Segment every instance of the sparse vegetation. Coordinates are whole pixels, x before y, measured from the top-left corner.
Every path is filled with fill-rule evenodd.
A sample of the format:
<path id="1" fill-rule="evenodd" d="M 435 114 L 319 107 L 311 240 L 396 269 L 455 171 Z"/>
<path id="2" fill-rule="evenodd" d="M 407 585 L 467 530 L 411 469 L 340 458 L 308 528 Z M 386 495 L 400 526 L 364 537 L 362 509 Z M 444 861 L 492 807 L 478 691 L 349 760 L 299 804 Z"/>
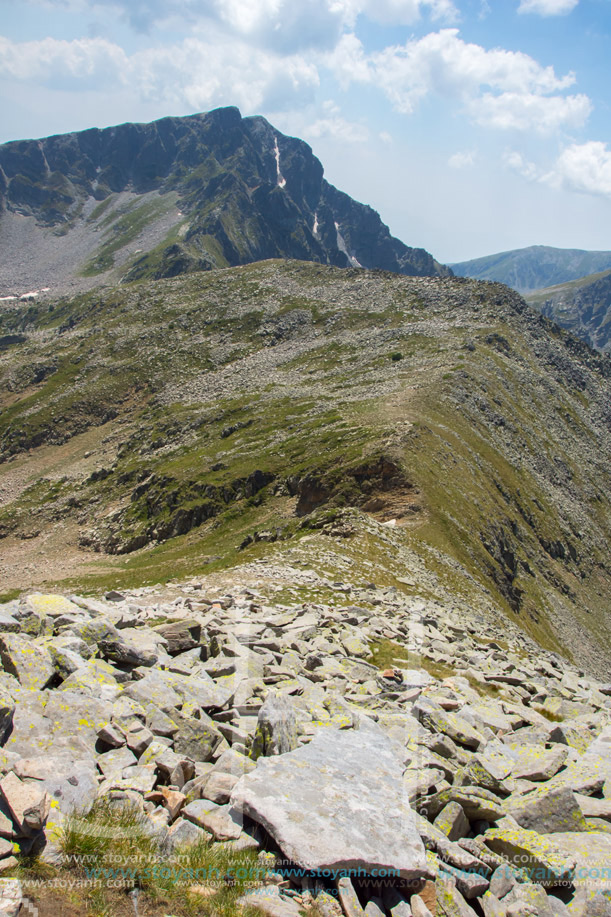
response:
<path id="1" fill-rule="evenodd" d="M 261 885 L 266 869 L 258 865 L 256 852 L 235 852 L 230 845 L 220 845 L 204 841 L 165 855 L 157 838 L 151 834 L 150 820 L 135 804 L 115 802 L 101 796 L 85 817 L 68 818 L 60 840 L 64 861 L 57 871 L 35 859 L 23 859 L 19 874 L 26 888 L 29 880 L 70 874 L 72 878 L 83 880 L 78 900 L 88 916 L 122 914 L 123 901 L 133 909 L 130 897 L 138 901 L 139 911 L 152 915 L 167 914 L 169 910 L 178 917 L 233 917 L 237 912 L 235 902 L 245 890 Z M 239 912 L 246 917 L 255 917 L 255 910 L 245 909 Z M 43 890 L 40 894 L 44 907 L 45 895 Z"/>
<path id="2" fill-rule="evenodd" d="M 417 669 L 421 668 L 438 680 L 442 680 L 456 674 L 456 668 L 433 660 L 422 654 L 411 652 L 399 644 L 388 639 L 384 639 L 372 645 L 372 654 L 367 660 L 381 670 L 394 668 L 404 661 L 406 668 Z"/>
<path id="3" fill-rule="evenodd" d="M 404 548 L 415 551 L 441 587 L 481 596 L 488 589 L 508 616 L 549 648 L 567 652 L 574 643 L 548 627 L 553 607 L 568 607 L 604 643 L 605 619 L 593 570 L 606 571 L 608 520 L 604 512 L 605 474 L 595 458 L 605 447 L 599 415 L 604 401 L 602 369 L 580 367 L 584 383 L 574 387 L 564 361 L 563 338 L 544 337 L 547 357 L 541 357 L 540 322 L 503 288 L 457 281 L 431 281 L 358 272 L 358 291 L 349 272 L 307 263 L 269 262 L 59 300 L 53 312 L 27 304 L 0 316 L 0 332 L 27 337 L 7 350 L 0 394 L 0 449 L 28 467 L 25 450 L 71 445 L 71 473 L 45 482 L 34 476 L 5 507 L 0 522 L 4 534 L 29 536 L 61 521 L 80 542 L 78 562 L 64 587 L 92 589 L 163 581 L 181 571 L 215 571 L 274 551 L 265 541 L 238 548 L 256 530 L 281 531 L 280 544 L 305 536 L 309 514 L 360 506 L 381 521 L 398 519 Z M 26 362 L 53 366 L 53 373 L 16 395 L 10 387 L 11 373 Z M 381 457 L 397 471 L 385 478 L 374 471 Z M 467 344 L 474 347 L 469 365 L 455 358 Z M 15 466 L 0 464 L 0 480 L 10 480 Z M 389 373 L 389 352 L 404 355 Z M 378 569 L 383 557 L 368 535 Z M 583 528 L 583 507 L 591 521 Z M 423 591 L 435 595 L 431 580 Z"/>

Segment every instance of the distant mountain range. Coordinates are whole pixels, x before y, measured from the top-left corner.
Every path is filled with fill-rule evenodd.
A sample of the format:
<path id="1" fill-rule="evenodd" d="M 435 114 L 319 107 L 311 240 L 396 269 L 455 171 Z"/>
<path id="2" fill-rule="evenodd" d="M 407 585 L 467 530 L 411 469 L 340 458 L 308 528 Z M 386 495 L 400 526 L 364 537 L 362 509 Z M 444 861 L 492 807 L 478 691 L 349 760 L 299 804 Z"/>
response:
<path id="1" fill-rule="evenodd" d="M 338 265 L 385 269 L 407 275 L 448 275 L 452 273 L 421 248 L 411 248 L 394 238 L 373 209 L 357 202 L 328 183 L 323 176 L 323 167 L 305 142 L 282 135 L 262 117 L 242 118 L 237 108 L 223 108 L 210 113 L 55 136 L 46 139 L 11 142 L 0 146 L 0 297 L 50 287 L 53 293 L 141 279 L 151 279 L 281 257 Z"/>
<path id="2" fill-rule="evenodd" d="M 451 265 L 455 275 L 505 283 L 523 294 L 528 303 L 561 326 L 571 331 L 594 348 L 611 352 L 611 252 L 553 248 L 546 246 L 532 246 Z"/>
<path id="3" fill-rule="evenodd" d="M 525 293 L 554 285 L 571 281 L 611 268 L 611 251 L 587 251 L 575 249 L 560 249 L 547 246 L 537 245 L 453 264 L 451 268 L 456 275 L 485 280 L 492 280 L 504 283 L 521 293 Z"/>

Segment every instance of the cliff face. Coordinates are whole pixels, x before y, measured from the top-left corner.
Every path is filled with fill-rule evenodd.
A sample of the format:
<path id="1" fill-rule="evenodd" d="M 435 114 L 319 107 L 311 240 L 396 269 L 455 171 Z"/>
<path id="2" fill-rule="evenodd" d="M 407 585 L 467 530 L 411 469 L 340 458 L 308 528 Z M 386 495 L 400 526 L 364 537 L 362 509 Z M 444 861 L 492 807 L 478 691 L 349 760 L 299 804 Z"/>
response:
<path id="1" fill-rule="evenodd" d="M 611 270 L 586 277 L 580 280 L 539 290 L 527 297 L 528 302 L 548 317 L 587 342 L 591 346 L 606 352 L 611 352 Z"/>
<path id="2" fill-rule="evenodd" d="M 243 118 L 235 107 L 182 118 L 166 118 L 150 124 L 128 124 L 35 140 L 13 142 L 0 146 L 0 206 L 6 226 L 0 237 L 6 267 L 0 279 L 8 287 L 16 282 L 24 255 L 43 263 L 36 246 L 65 248 L 65 256 L 56 258 L 48 277 L 29 274 L 25 285 L 57 285 L 61 279 L 84 277 L 110 282 L 170 276 L 191 271 L 238 265 L 268 258 L 292 258 L 336 265 L 381 268 L 409 275 L 447 275 L 451 273 L 422 249 L 412 249 L 393 237 L 376 212 L 336 190 L 323 179 L 323 167 L 306 143 L 280 134 L 262 117 Z M 12 254 L 8 240 L 16 218 L 29 224 L 28 244 Z"/>

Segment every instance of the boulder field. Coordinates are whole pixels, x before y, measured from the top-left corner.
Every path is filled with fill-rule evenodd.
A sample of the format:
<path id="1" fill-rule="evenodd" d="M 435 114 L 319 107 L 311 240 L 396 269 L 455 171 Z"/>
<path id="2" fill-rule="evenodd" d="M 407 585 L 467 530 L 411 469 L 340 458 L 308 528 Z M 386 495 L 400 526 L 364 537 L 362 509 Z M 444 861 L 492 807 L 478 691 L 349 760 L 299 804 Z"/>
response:
<path id="1" fill-rule="evenodd" d="M 223 595 L 194 580 L 170 598 L 160 586 L 97 598 L 32 593 L 0 606 L 0 872 L 0 914 L 18 914 L 22 891 L 13 873 L 21 856 L 34 853 L 53 865 L 63 862 L 62 832 L 104 796 L 115 805 L 135 805 L 147 819 L 151 834 L 168 854 L 204 839 L 233 848 L 256 851 L 266 869 L 264 886 L 246 892 L 238 901 L 273 917 L 296 917 L 305 911 L 328 917 L 473 917 L 598 917 L 611 912 L 611 685 L 591 680 L 557 656 L 512 639 L 499 640 L 497 625 L 461 619 L 452 608 L 372 586 L 351 594 L 352 605 L 277 605 L 245 586 Z"/>

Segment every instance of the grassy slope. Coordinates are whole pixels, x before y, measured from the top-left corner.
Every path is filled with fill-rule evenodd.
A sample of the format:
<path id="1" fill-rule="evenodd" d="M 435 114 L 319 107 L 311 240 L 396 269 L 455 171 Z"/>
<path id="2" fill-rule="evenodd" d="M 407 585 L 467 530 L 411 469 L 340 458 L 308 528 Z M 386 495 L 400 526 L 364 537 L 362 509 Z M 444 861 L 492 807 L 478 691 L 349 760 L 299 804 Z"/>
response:
<path id="1" fill-rule="evenodd" d="M 6 546 L 27 533 L 21 552 L 33 551 L 58 528 L 75 561 L 59 585 L 91 589 L 134 585 L 223 568 L 286 550 L 343 507 L 358 506 L 382 520 L 394 516 L 407 524 L 393 531 L 394 568 L 382 526 L 367 528 L 366 515 L 357 516 L 357 536 L 334 545 L 335 556 L 350 562 L 351 577 L 395 580 L 410 557 L 424 561 L 427 582 L 436 577 L 442 589 L 487 597 L 544 643 L 561 649 L 577 626 L 608 642 L 605 619 L 610 596 L 606 546 L 610 535 L 608 442 L 601 421 L 610 383 L 601 376 L 602 363 L 586 352 L 575 363 L 562 336 L 552 334 L 504 288 L 459 280 L 431 281 L 294 263 L 268 263 L 131 287 L 103 296 L 89 295 L 58 303 L 52 312 L 15 310 L 2 316 L 2 333 L 26 332 L 29 340 L 8 350 L 1 390 L 0 442 L 6 462 L 0 465 L 0 481 L 14 497 L 0 515 Z M 70 463 L 46 474 L 34 469 L 38 452 L 70 448 Z M 313 514 L 295 515 L 297 481 L 322 502 Z M 58 370 L 40 383 L 23 387 L 30 367 L 53 361 Z M 261 541 L 238 551 L 245 536 L 264 529 L 282 536 L 273 546 Z M 92 552 L 92 547 L 124 551 L 141 543 L 149 546 L 120 556 Z M 249 482 L 255 470 L 267 473 L 269 483 L 253 489 Z M 403 473 L 380 474 L 379 455 Z M 27 570 L 16 585 L 31 585 Z"/>

